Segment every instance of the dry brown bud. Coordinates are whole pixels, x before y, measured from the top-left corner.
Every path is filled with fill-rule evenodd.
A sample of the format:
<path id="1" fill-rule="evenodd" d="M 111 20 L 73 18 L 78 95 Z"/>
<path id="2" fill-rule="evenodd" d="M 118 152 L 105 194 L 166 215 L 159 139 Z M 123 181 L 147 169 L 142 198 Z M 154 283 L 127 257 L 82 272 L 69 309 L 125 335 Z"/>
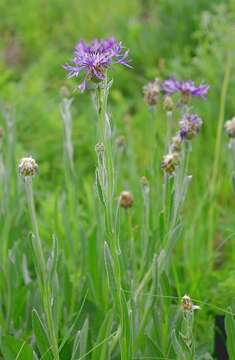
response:
<path id="1" fill-rule="evenodd" d="M 133 206 L 134 198 L 133 200 L 133 195 L 128 191 L 124 191 L 120 194 L 119 199 L 119 205 L 124 208 L 127 209 L 132 207 Z"/>

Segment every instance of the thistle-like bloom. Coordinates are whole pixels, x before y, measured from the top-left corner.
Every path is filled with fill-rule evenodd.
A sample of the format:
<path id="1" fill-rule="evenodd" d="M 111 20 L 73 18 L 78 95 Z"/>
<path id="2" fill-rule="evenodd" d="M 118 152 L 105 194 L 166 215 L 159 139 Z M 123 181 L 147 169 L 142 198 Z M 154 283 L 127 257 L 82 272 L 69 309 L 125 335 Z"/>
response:
<path id="1" fill-rule="evenodd" d="M 198 86 L 196 86 L 194 82 L 192 80 L 182 81 L 178 81 L 174 78 L 167 80 L 163 82 L 162 86 L 162 90 L 168 95 L 175 93 L 181 93 L 182 98 L 181 99 L 182 103 L 187 103 L 190 97 L 201 97 L 205 98 L 208 92 L 209 88 L 209 86 L 203 83 Z"/>
<path id="2" fill-rule="evenodd" d="M 161 168 L 167 173 L 169 174 L 173 174 L 175 172 L 176 168 L 179 164 L 179 153 L 177 152 L 173 152 L 164 156 L 161 164 Z"/>
<path id="3" fill-rule="evenodd" d="M 155 80 L 148 83 L 143 87 L 144 99 L 147 104 L 151 106 L 153 106 L 157 104 L 160 98 L 160 89 L 161 91 L 160 83 L 159 79 L 156 78 Z"/>
<path id="4" fill-rule="evenodd" d="M 183 140 L 184 138 L 190 140 L 193 138 L 197 135 L 202 125 L 202 119 L 195 114 L 186 114 L 179 123 L 180 125 L 180 134 Z"/>
<path id="5" fill-rule="evenodd" d="M 38 166 L 35 160 L 31 157 L 25 157 L 20 160 L 18 168 L 20 175 L 24 177 L 31 177 L 35 176 L 38 170 Z"/>
<path id="6" fill-rule="evenodd" d="M 68 77 L 78 77 L 82 71 L 85 75 L 82 83 L 78 87 L 82 93 L 86 88 L 88 80 L 101 81 L 105 79 L 105 72 L 111 65 L 116 64 L 121 64 L 130 67 L 130 66 L 127 62 L 128 55 L 128 51 L 125 51 L 123 46 L 122 46 L 121 42 L 117 42 L 115 38 L 110 38 L 102 40 L 94 40 L 88 44 L 82 41 L 79 41 L 75 48 L 73 58 L 70 64 L 63 65 L 64 67 L 69 73 Z"/>
<path id="7" fill-rule="evenodd" d="M 227 134 L 230 138 L 235 138 L 235 117 L 234 117 L 230 120 L 226 121 L 224 126 L 225 128 L 225 130 Z"/>
<path id="8" fill-rule="evenodd" d="M 134 198 L 133 200 L 133 195 L 128 191 L 124 191 L 120 194 L 119 199 L 119 205 L 124 208 L 127 209 L 132 207 L 133 206 Z"/>

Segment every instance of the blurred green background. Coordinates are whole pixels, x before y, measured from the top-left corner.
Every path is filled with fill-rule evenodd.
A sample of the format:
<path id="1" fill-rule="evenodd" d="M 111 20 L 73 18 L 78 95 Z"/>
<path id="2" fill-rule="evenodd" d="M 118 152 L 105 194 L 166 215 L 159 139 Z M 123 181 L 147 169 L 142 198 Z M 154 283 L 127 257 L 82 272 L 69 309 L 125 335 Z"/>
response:
<path id="1" fill-rule="evenodd" d="M 67 86 L 74 97 L 73 110 L 73 140 L 75 148 L 75 158 L 81 199 L 85 205 L 88 200 L 88 183 L 92 187 L 95 165 L 94 149 L 96 138 L 95 112 L 91 104 L 89 93 L 81 94 L 74 92 L 76 80 L 67 80 L 63 64 L 70 60 L 74 46 L 79 39 L 89 40 L 113 35 L 130 49 L 131 70 L 118 66 L 112 72 L 114 83 L 110 97 L 111 113 L 116 136 L 124 134 L 133 146 L 133 161 L 137 177 L 128 182 L 129 186 L 142 175 L 148 175 L 151 161 L 151 152 L 148 142 L 153 124 L 149 111 L 142 98 L 142 86 L 148 81 L 158 77 L 162 79 L 175 75 L 180 79 L 192 79 L 197 83 L 204 81 L 211 86 L 207 102 L 195 100 L 195 107 L 204 121 L 201 135 L 195 142 L 190 164 L 190 171 L 193 176 L 184 214 L 185 230 L 183 234 L 184 239 L 177 247 L 177 268 L 182 290 L 189 291 L 197 298 L 206 300 L 224 308 L 232 302 L 235 288 L 234 278 L 235 266 L 235 243 L 234 196 L 231 183 L 231 163 L 226 135 L 222 133 L 215 195 L 212 200 L 206 197 L 212 173 L 219 115 L 221 110 L 220 100 L 224 75 L 230 58 L 229 82 L 223 119 L 230 119 L 235 113 L 234 91 L 235 83 L 234 68 L 235 2 L 218 0 L 155 0 L 86 0 L 57 0 L 53 1 L 41 0 L 0 0 L 0 33 L 0 101 L 2 106 L 9 104 L 15 108 L 16 118 L 17 160 L 24 155 L 33 155 L 40 166 L 40 174 L 35 182 L 38 193 L 38 209 L 41 219 L 43 235 L 49 238 L 54 228 L 53 215 L 55 198 L 63 186 L 63 128 L 59 110 L 61 86 Z M 214 267 L 209 273 L 207 267 L 208 210 L 213 199 L 214 213 L 213 223 L 214 245 Z M 27 230 L 18 224 L 16 233 L 19 238 Z M 157 109 L 156 119 L 161 129 L 163 118 Z M 1 114 L 1 126 L 6 127 Z M 162 183 L 158 182 L 153 186 L 160 187 Z M 84 214 L 84 222 L 90 223 Z"/>

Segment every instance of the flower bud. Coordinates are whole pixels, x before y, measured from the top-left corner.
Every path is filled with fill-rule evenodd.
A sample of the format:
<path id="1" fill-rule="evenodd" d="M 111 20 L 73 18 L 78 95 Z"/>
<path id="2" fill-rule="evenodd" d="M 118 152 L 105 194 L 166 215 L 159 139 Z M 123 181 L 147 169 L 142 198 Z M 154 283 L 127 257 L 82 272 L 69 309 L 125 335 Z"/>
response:
<path id="1" fill-rule="evenodd" d="M 152 106 L 156 105 L 159 101 L 160 97 L 160 92 L 161 88 L 160 87 L 160 83 L 159 79 L 156 78 L 154 81 L 150 82 L 143 87 L 144 99 L 147 104 L 151 106 Z"/>
<path id="2" fill-rule="evenodd" d="M 133 206 L 134 198 L 133 200 L 133 195 L 128 191 L 124 191 L 120 194 L 119 199 L 119 205 L 124 208 L 127 209 L 132 207 Z"/>
<path id="3" fill-rule="evenodd" d="M 145 194 L 149 193 L 150 190 L 149 183 L 148 179 L 144 176 L 143 176 L 140 178 L 140 182 L 144 193 L 147 193 Z"/>
<path id="4" fill-rule="evenodd" d="M 105 149 L 105 147 L 103 143 L 101 142 L 97 143 L 95 146 L 95 150 L 98 156 L 99 155 L 101 154 L 104 153 Z"/>
<path id="5" fill-rule="evenodd" d="M 179 153 L 177 152 L 172 152 L 174 153 L 170 153 L 164 156 L 163 160 L 161 164 L 161 168 L 166 172 L 170 174 L 174 173 L 176 169 L 176 168 L 179 164 Z"/>
<path id="6" fill-rule="evenodd" d="M 202 121 L 200 117 L 199 117 L 195 114 L 186 114 L 179 123 L 180 125 L 180 134 L 182 138 L 187 138 L 185 139 L 190 140 L 194 138 L 199 132 L 202 125 Z"/>
<path id="7" fill-rule="evenodd" d="M 163 103 L 163 106 L 164 110 L 169 112 L 173 110 L 174 108 L 174 103 L 172 97 L 169 95 L 165 95 Z"/>
<path id="8" fill-rule="evenodd" d="M 18 168 L 19 170 L 20 175 L 24 177 L 31 177 L 35 176 L 38 170 L 38 166 L 35 160 L 31 157 L 25 157 L 20 160 Z"/>
<path id="9" fill-rule="evenodd" d="M 181 150 L 181 146 L 183 142 L 183 140 L 180 134 L 181 133 L 177 133 L 172 139 L 171 145 L 170 146 L 171 152 L 180 152 Z"/>
<path id="10" fill-rule="evenodd" d="M 200 307 L 196 305 L 194 305 L 191 299 L 188 295 L 184 295 L 182 298 L 182 308 L 184 312 L 190 312 L 195 310 L 200 309 Z"/>
<path id="11" fill-rule="evenodd" d="M 235 117 L 234 117 L 230 120 L 226 121 L 224 127 L 227 134 L 230 138 L 235 138 Z"/>
<path id="12" fill-rule="evenodd" d="M 182 299 L 182 307 L 184 311 L 192 311 L 193 305 L 193 304 L 190 297 L 188 295 L 184 295 Z"/>

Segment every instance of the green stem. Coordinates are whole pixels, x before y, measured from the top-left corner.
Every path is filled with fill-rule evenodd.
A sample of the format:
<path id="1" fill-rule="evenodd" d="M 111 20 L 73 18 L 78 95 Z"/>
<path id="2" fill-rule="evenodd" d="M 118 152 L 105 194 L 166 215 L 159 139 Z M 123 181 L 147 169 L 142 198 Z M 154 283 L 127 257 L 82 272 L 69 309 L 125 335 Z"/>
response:
<path id="1" fill-rule="evenodd" d="M 47 280 L 47 273 L 46 264 L 45 260 L 41 241 L 39 233 L 35 208 L 33 192 L 32 185 L 32 177 L 25 177 L 25 187 L 28 205 L 31 221 L 33 233 L 33 238 L 32 242 L 35 259 L 35 265 L 38 276 L 39 285 L 42 301 L 47 323 L 48 333 L 53 354 L 55 360 L 59 360 L 59 354 L 57 338 L 56 331 L 56 327 L 54 323 L 53 317 L 52 306 L 52 294 L 51 287 Z"/>
<path id="2" fill-rule="evenodd" d="M 98 170 L 101 173 L 106 175 L 102 190 L 105 201 L 105 225 L 107 238 L 113 260 L 115 283 L 116 290 L 114 298 L 116 310 L 120 321 L 120 336 L 119 341 L 121 356 L 121 360 L 129 360 L 129 346 L 126 335 L 128 330 L 126 326 L 125 310 L 125 306 L 123 298 L 124 294 L 122 294 L 122 281 L 121 268 L 119 258 L 118 233 L 117 229 L 114 203 L 115 178 L 113 162 L 113 153 L 111 133 L 111 129 L 107 112 L 107 102 L 109 87 L 109 85 L 106 78 L 104 82 L 98 86 L 97 92 L 98 108 L 98 134 L 99 138 L 104 145 L 103 164 L 98 164 Z"/>
<path id="3" fill-rule="evenodd" d="M 212 258 L 213 250 L 214 225 L 215 202 L 215 198 L 217 182 L 219 167 L 220 156 L 221 150 L 221 143 L 223 126 L 224 122 L 226 101 L 227 93 L 229 82 L 232 64 L 232 60 L 231 55 L 228 54 L 227 60 L 225 66 L 224 77 L 221 91 L 220 100 L 220 104 L 219 117 L 217 129 L 215 148 L 214 155 L 214 160 L 212 172 L 212 176 L 210 188 L 210 204 L 208 218 L 208 258 L 210 259 Z"/>

